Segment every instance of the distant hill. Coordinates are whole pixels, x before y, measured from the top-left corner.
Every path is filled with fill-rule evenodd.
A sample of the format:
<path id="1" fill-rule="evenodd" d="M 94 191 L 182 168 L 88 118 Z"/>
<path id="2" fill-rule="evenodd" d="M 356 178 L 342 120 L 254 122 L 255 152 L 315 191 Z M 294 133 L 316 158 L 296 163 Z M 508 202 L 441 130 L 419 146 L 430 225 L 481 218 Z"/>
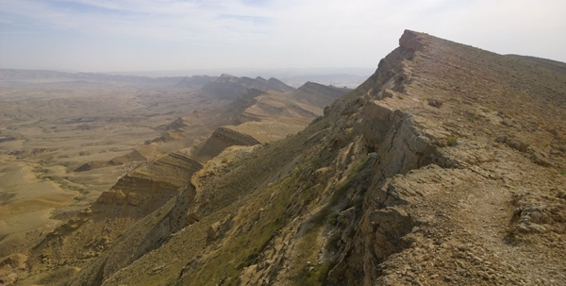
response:
<path id="1" fill-rule="evenodd" d="M 205 76 L 196 76 L 186 77 L 182 78 L 180 82 L 176 85 L 176 87 L 183 88 L 200 88 L 204 86 L 212 81 L 213 81 L 218 78 L 217 77 L 209 76 L 203 75 Z"/>
<path id="2" fill-rule="evenodd" d="M 347 88 L 342 88 L 331 86 L 327 86 L 309 81 L 300 87 L 296 90 L 290 93 L 291 97 L 301 102 L 307 103 L 315 106 L 324 107 L 328 105 L 334 101 L 334 100 L 352 90 Z"/>
<path id="3" fill-rule="evenodd" d="M 231 100 L 235 99 L 242 94 L 249 88 L 253 88 L 258 90 L 267 91 L 269 90 L 279 92 L 286 92 L 294 90 L 294 88 L 285 84 L 278 80 L 272 78 L 268 80 L 258 77 L 254 79 L 247 77 L 240 77 L 224 74 L 202 87 L 202 91 L 208 95 L 220 99 Z"/>
<path id="4" fill-rule="evenodd" d="M 209 158 L 216 156 L 229 145 L 249 145 L 272 142 L 283 138 L 288 135 L 293 134 L 301 130 L 316 117 L 321 116 L 324 108 L 335 99 L 349 91 L 348 89 L 344 89 L 321 85 L 314 83 L 309 83 L 298 89 L 284 93 L 249 88 L 236 99 L 229 104 L 214 111 L 219 115 L 215 117 L 215 122 L 222 122 L 225 126 L 218 128 L 214 133 L 205 143 L 198 156 Z M 277 82 L 273 78 L 269 80 Z"/>
<path id="5" fill-rule="evenodd" d="M 99 81 L 104 82 L 133 83 L 139 84 L 148 83 L 160 83 L 171 84 L 178 83 L 183 77 L 171 77 L 155 78 L 135 76 L 115 75 L 92 73 L 74 73 L 40 70 L 30 70 L 8 69 L 0 69 L 0 82 L 23 82 L 27 81 L 40 82 L 86 82 L 91 81 L 95 82 Z"/>

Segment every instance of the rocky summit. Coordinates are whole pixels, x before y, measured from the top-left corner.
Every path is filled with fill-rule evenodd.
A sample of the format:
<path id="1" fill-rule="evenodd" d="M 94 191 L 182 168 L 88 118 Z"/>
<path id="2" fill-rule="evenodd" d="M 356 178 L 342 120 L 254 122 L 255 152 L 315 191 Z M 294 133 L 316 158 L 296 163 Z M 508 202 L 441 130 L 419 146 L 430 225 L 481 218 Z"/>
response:
<path id="1" fill-rule="evenodd" d="M 211 160 L 201 163 L 189 153 L 178 151 L 122 178 L 117 185 L 105 193 L 92 206 L 50 234 L 28 254 L 26 274 L 21 274 L 14 284 L 81 285 L 564 285 L 566 278 L 566 88 L 566 64 L 531 57 L 505 56 L 408 30 L 399 39 L 399 46 L 379 62 L 376 72 L 359 87 L 335 100 L 305 130 L 270 143 L 239 135 L 231 128 L 218 129 L 209 141 L 219 141 L 204 151 Z M 222 76 L 224 85 L 234 81 L 232 77 Z M 16 256 L 6 263 L 19 264 Z M 319 88 L 309 83 L 304 90 Z"/>

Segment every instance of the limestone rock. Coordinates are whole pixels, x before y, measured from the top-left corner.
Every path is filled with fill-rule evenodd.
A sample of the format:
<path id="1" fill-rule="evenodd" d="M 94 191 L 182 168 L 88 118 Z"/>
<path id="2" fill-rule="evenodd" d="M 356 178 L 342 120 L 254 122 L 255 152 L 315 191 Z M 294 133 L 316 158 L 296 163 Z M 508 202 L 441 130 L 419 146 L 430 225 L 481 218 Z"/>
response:
<path id="1" fill-rule="evenodd" d="M 399 44 L 400 46 L 413 52 L 419 51 L 423 51 L 425 49 L 424 36 L 409 30 L 405 30 L 405 31 L 399 40 Z"/>

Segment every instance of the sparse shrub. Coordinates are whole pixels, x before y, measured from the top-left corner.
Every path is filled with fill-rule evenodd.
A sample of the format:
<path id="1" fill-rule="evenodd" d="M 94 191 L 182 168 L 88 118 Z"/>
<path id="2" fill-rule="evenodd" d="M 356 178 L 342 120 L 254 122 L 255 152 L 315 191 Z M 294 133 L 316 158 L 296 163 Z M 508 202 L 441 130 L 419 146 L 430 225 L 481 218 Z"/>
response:
<path id="1" fill-rule="evenodd" d="M 328 219 L 328 223 L 331 225 L 336 225 L 337 221 L 338 214 L 335 214 L 329 217 L 331 218 Z"/>
<path id="2" fill-rule="evenodd" d="M 566 169 L 562 169 L 558 172 L 562 175 L 566 175 Z"/>
<path id="3" fill-rule="evenodd" d="M 297 278 L 299 285 L 327 285 L 327 280 L 328 272 L 336 265 L 333 263 L 327 262 L 321 265 L 315 265 L 308 267 L 306 267 L 302 270 Z"/>
<path id="4" fill-rule="evenodd" d="M 447 137 L 447 145 L 450 146 L 455 146 L 457 144 L 458 136 L 456 135 L 452 136 L 451 135 L 448 139 Z"/>
<path id="5" fill-rule="evenodd" d="M 336 234 L 334 234 L 329 238 L 325 247 L 328 252 L 336 252 L 340 249 L 339 248 L 338 244 L 340 240 L 341 242 L 341 236 Z"/>

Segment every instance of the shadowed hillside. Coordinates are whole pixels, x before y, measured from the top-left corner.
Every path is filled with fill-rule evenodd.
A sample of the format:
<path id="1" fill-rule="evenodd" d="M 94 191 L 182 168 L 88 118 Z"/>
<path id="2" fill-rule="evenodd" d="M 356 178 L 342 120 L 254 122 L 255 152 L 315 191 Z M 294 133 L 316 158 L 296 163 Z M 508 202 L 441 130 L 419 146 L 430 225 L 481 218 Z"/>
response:
<path id="1" fill-rule="evenodd" d="M 230 75 L 224 74 L 205 85 L 202 89 L 206 94 L 207 96 L 211 96 L 220 99 L 232 100 L 236 98 L 246 91 L 249 88 L 265 91 L 270 90 L 278 92 L 286 92 L 294 90 L 294 88 L 287 85 L 280 81 L 273 78 L 266 80 L 260 77 L 254 79 L 247 77 L 237 77 Z"/>
<path id="2" fill-rule="evenodd" d="M 332 86 L 327 86 L 312 82 L 307 82 L 302 86 L 295 90 L 289 95 L 300 102 L 309 103 L 307 104 L 318 106 L 326 106 L 333 102 L 337 98 L 341 96 L 350 91 L 350 89 L 344 88 L 340 88 Z"/>

